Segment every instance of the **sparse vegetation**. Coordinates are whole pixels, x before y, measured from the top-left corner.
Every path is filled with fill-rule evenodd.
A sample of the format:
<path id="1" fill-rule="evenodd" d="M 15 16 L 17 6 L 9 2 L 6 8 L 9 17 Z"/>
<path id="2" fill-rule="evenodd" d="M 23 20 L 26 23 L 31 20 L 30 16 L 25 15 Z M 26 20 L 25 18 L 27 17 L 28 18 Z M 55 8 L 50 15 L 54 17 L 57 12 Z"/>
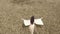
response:
<path id="1" fill-rule="evenodd" d="M 60 0 L 0 0 L 0 34 L 30 34 L 28 27 L 25 27 L 23 24 L 23 20 L 22 22 L 21 18 L 30 19 L 31 16 L 34 15 L 36 19 L 37 18 L 43 17 L 44 26 L 40 26 L 36 25 L 36 28 L 34 34 L 60 34 Z M 23 5 L 22 6 L 22 4 L 23 4 Z"/>

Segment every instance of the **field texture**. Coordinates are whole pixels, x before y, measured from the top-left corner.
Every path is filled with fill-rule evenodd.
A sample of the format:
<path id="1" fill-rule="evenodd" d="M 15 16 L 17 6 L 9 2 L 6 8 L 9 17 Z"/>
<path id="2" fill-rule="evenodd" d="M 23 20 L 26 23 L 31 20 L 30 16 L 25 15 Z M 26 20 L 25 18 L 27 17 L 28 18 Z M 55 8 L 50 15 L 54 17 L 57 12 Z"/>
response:
<path id="1" fill-rule="evenodd" d="M 26 28 L 23 24 L 23 20 L 22 22 L 21 18 L 30 19 L 30 18 L 33 14 L 34 15 L 36 19 L 37 18 L 43 17 L 43 20 L 42 18 L 44 25 L 45 26 L 41 26 L 41 27 L 36 25 L 36 28 L 34 34 L 60 34 L 60 0 L 0 0 L 0 34 L 30 34 L 30 32 L 27 26 Z"/>

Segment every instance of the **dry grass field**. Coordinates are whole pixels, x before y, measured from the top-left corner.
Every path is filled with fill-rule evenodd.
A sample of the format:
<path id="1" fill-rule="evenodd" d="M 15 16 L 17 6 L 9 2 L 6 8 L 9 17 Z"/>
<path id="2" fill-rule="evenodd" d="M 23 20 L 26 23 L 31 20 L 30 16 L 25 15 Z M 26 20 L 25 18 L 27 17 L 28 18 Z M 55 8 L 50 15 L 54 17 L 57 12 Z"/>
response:
<path id="1" fill-rule="evenodd" d="M 28 27 L 23 26 L 23 20 L 22 22 L 21 18 L 30 19 L 30 18 L 33 14 L 34 15 L 36 19 L 37 18 L 43 17 L 42 21 L 43 19 L 44 26 L 40 27 L 41 26 L 36 26 L 36 32 L 35 30 L 34 34 L 60 34 L 60 0 L 0 0 L 0 34 L 30 34 L 30 32 L 28 28 Z"/>

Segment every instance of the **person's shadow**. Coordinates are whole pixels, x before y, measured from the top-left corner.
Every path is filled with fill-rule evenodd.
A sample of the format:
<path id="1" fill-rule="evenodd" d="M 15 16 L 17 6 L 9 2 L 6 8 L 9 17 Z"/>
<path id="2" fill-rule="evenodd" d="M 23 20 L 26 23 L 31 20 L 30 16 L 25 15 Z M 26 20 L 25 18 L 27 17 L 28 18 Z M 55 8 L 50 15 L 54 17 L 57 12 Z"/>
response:
<path id="1" fill-rule="evenodd" d="M 25 26 L 23 23 L 22 26 L 24 28 L 28 27 L 29 26 Z"/>
<path id="2" fill-rule="evenodd" d="M 22 24 L 23 29 L 26 29 L 30 26 L 24 26 L 26 25 Z M 42 28 L 44 26 L 42 25 L 36 25 L 37 28 Z M 34 29 L 34 34 L 39 34 L 35 31 Z"/>

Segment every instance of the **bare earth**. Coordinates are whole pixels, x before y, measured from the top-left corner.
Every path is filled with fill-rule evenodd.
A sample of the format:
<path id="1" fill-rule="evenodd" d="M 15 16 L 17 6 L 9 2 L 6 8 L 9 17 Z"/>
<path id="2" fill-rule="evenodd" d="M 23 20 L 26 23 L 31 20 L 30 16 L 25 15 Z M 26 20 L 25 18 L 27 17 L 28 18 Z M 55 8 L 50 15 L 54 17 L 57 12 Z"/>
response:
<path id="1" fill-rule="evenodd" d="M 36 30 L 35 28 L 36 32 L 35 30 L 34 34 L 60 34 L 60 0 L 0 0 L 0 34 L 30 34 L 30 32 L 28 28 L 29 27 L 24 27 L 23 24 L 23 20 L 22 22 L 21 18 L 30 19 L 30 18 L 33 14 L 34 15 L 36 19 L 37 18 L 43 17 L 44 26 L 40 27 L 41 26 L 36 26 Z"/>

